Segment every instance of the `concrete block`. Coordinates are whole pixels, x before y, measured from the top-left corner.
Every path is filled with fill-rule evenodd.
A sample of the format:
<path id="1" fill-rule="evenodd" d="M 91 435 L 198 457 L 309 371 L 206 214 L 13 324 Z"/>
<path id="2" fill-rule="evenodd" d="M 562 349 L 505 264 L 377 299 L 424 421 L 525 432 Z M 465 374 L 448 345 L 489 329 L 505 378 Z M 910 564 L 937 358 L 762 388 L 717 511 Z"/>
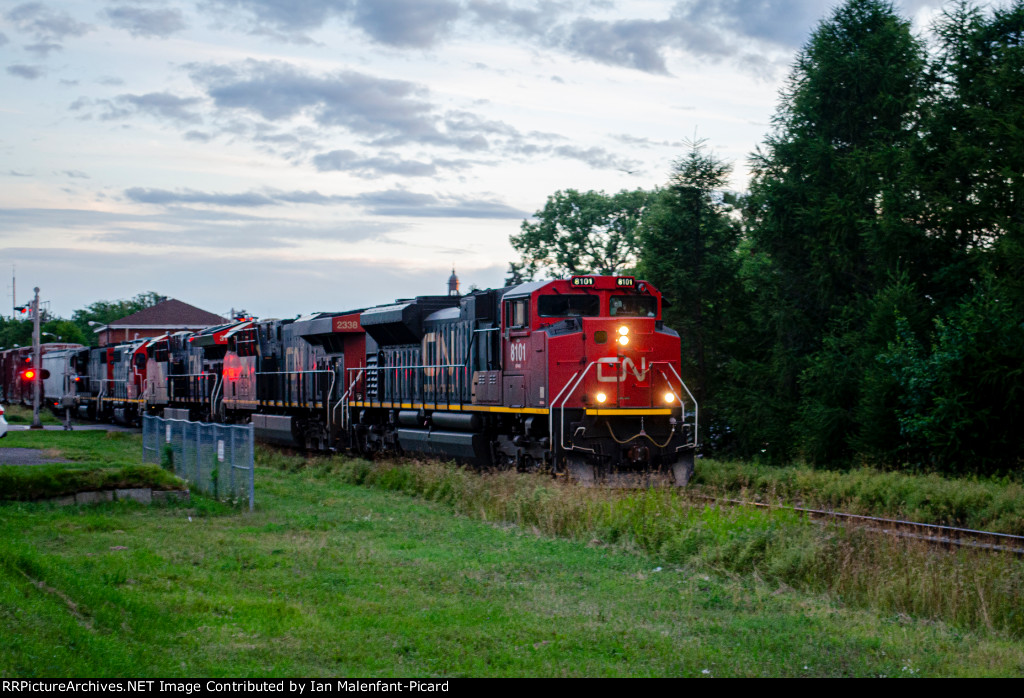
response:
<path id="1" fill-rule="evenodd" d="M 80 492 L 75 495 L 76 504 L 82 505 L 85 504 L 93 504 L 113 501 L 113 492 L 108 490 L 106 491 Z"/>
<path id="2" fill-rule="evenodd" d="M 120 501 L 126 500 L 130 500 L 149 505 L 152 501 L 152 491 L 148 488 L 134 488 L 130 489 L 116 489 L 115 492 L 116 499 Z"/>
<path id="3" fill-rule="evenodd" d="M 76 504 L 76 499 L 75 495 L 69 495 L 65 496 L 52 498 L 49 501 L 58 506 L 67 506 Z"/>
<path id="4" fill-rule="evenodd" d="M 168 491 L 152 490 L 152 501 L 156 502 L 179 501 L 189 501 L 189 490 L 172 490 Z"/>

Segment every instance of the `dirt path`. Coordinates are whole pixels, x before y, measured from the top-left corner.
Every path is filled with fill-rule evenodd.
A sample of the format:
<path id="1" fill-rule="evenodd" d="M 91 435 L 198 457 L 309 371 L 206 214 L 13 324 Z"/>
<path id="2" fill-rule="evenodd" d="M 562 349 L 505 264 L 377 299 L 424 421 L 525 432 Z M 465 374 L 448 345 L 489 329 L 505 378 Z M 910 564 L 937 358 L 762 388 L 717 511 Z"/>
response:
<path id="1" fill-rule="evenodd" d="M 0 448 L 0 465 L 39 465 L 51 463 L 63 463 L 72 462 L 65 459 L 49 455 L 47 451 L 42 449 L 22 448 L 10 447 L 12 448 Z"/>

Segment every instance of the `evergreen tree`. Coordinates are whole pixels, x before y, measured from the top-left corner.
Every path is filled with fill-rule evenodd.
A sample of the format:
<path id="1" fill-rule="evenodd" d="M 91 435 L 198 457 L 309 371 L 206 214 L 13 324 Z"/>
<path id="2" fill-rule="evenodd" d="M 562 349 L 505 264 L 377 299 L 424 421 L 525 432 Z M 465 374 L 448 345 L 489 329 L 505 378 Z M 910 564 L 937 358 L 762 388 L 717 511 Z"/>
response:
<path id="1" fill-rule="evenodd" d="M 959 298 L 971 294 L 982 273 L 993 272 L 1018 301 L 1024 301 L 1024 129 L 1024 4 L 1018 0 L 1011 5 L 988 14 L 960 2 L 945 13 L 936 28 L 940 43 L 933 71 L 934 97 L 930 102 L 922 147 L 917 159 L 922 204 L 921 220 L 934 244 L 931 254 L 943 263 L 931 293 L 946 310 L 956 305 Z"/>
<path id="2" fill-rule="evenodd" d="M 793 444 L 814 460 L 846 456 L 857 427 L 850 413 L 859 400 L 859 377 L 865 366 L 851 366 L 839 339 L 851 329 L 865 326 L 867 302 L 897 274 L 908 274 L 911 282 L 925 273 L 917 264 L 927 260 L 924 236 L 914 224 L 911 204 L 915 192 L 906 170 L 924 89 L 924 51 L 910 32 L 909 22 L 896 15 L 890 3 L 879 0 L 849 0 L 820 25 L 800 54 L 774 122 L 774 130 L 752 161 L 754 175 L 748 213 L 754 250 L 769 260 L 758 280 L 760 300 L 774 305 L 762 313 L 773 336 L 770 354 L 760 361 L 760 390 L 751 390 L 749 399 L 776 410 L 771 421 L 763 426 L 762 440 L 774 443 L 776 456 L 791 456 Z"/>
<path id="3" fill-rule="evenodd" d="M 945 13 L 936 28 L 939 44 L 932 70 L 933 91 L 924 111 L 922 140 L 914 155 L 915 179 L 919 188 L 917 219 L 927 236 L 934 273 L 924 285 L 934 318 L 932 326 L 923 328 L 908 318 L 900 318 L 899 333 L 879 359 L 895 388 L 900 460 L 912 465 L 956 472 L 1010 472 L 1019 467 L 1022 442 L 1018 425 L 1024 417 L 1020 399 L 1024 392 L 1024 220 L 1024 48 L 1024 2 L 1020 1 L 988 13 L 960 2 Z"/>
<path id="4" fill-rule="evenodd" d="M 741 296 L 738 280 L 739 261 L 736 250 L 740 234 L 740 223 L 731 214 L 733 207 L 721 192 L 732 168 L 706 151 L 704 140 L 691 143 L 689 153 L 676 162 L 667 187 L 657 192 L 643 220 L 640 231 L 641 253 L 637 274 L 653 283 L 670 303 L 663 313 L 666 324 L 679 332 L 682 338 L 684 378 L 704 411 L 713 410 L 714 385 L 724 375 L 729 353 L 727 344 L 738 335 L 729 331 L 737 315 L 733 307 Z"/>

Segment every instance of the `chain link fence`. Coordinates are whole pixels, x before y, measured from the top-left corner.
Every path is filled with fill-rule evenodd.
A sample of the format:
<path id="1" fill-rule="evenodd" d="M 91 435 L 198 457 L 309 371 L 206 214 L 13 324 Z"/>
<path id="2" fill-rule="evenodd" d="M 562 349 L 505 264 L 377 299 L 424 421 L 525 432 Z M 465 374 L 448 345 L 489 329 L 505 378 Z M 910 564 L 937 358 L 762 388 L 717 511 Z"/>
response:
<path id="1" fill-rule="evenodd" d="M 143 420 L 143 462 L 158 464 L 173 470 L 177 476 L 188 481 L 192 487 L 217 499 L 240 501 L 248 500 L 250 511 L 254 506 L 254 425 L 233 425 L 211 424 L 164 418 L 146 415 Z"/>

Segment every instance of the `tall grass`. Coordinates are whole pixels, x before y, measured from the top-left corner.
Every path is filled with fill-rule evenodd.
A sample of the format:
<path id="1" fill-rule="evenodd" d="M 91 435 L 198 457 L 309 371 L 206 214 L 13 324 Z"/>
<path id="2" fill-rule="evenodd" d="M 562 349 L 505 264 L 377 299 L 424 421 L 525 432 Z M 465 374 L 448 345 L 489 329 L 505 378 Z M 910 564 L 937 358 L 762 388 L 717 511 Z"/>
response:
<path id="1" fill-rule="evenodd" d="M 771 582 L 806 590 L 832 593 L 849 604 L 944 621 L 966 628 L 987 628 L 1024 638 L 1024 563 L 1011 556 L 968 550 L 950 553 L 916 540 L 894 538 L 860 529 L 813 525 L 788 510 L 757 510 L 694 504 L 668 488 L 634 492 L 582 487 L 545 477 L 506 472 L 483 474 L 435 462 L 375 462 L 338 458 L 308 461 L 262 450 L 257 459 L 260 464 L 292 470 L 303 469 L 312 474 L 405 493 L 448 505 L 458 514 L 517 526 L 540 534 L 586 540 L 598 545 L 617 545 L 651 554 L 660 564 L 672 564 L 693 570 L 710 569 L 733 574 L 754 574 Z"/>
<path id="2" fill-rule="evenodd" d="M 911 474 L 864 468 L 842 471 L 821 470 L 799 465 L 780 467 L 745 462 L 702 460 L 692 483 L 713 493 L 755 497 L 763 501 L 797 503 L 810 507 L 837 509 L 848 512 L 1024 535 L 1024 485 L 1019 480 L 970 477 L 948 478 L 935 474 Z"/>

